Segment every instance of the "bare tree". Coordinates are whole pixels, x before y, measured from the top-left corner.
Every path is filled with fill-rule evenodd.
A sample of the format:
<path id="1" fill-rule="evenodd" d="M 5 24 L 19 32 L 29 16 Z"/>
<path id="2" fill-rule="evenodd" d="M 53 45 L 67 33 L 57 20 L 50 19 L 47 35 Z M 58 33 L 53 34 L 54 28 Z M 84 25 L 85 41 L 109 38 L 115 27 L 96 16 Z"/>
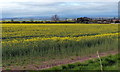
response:
<path id="1" fill-rule="evenodd" d="M 59 19 L 58 15 L 53 15 L 51 18 L 52 21 L 59 21 Z"/>

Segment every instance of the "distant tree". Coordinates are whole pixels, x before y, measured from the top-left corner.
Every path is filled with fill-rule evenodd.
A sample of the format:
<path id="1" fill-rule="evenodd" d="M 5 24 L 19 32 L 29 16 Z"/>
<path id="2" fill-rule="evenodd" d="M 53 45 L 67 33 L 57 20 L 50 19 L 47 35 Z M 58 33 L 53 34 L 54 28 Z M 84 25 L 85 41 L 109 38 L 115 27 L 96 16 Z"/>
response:
<path id="1" fill-rule="evenodd" d="M 112 18 L 115 19 L 116 19 L 116 17 Z"/>
<path id="2" fill-rule="evenodd" d="M 15 21 L 13 20 L 15 19 L 11 19 L 11 22 Z"/>
<path id="3" fill-rule="evenodd" d="M 66 22 L 68 18 L 65 18 L 65 20 Z"/>
<path id="4" fill-rule="evenodd" d="M 87 24 L 92 22 L 92 19 L 90 18 L 84 17 L 80 17 L 82 18 L 77 18 L 77 23 L 86 23 Z"/>
<path id="5" fill-rule="evenodd" d="M 116 21 L 114 22 L 116 23 L 120 23 L 120 21 L 118 20 Z"/>
<path id="6" fill-rule="evenodd" d="M 51 20 L 57 22 L 55 21 L 59 21 L 59 19 L 58 15 L 53 15 L 51 18 Z"/>
<path id="7" fill-rule="evenodd" d="M 29 20 L 32 22 L 35 20 L 31 19 Z"/>

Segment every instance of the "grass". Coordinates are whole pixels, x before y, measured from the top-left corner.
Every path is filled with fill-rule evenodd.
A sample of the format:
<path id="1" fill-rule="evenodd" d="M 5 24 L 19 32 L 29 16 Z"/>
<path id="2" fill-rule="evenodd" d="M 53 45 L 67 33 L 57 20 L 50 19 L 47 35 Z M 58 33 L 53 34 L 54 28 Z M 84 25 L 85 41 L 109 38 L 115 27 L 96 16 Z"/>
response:
<path id="1" fill-rule="evenodd" d="M 3 30 L 2 35 L 3 39 L 2 43 L 2 47 L 3 57 L 2 56 L 3 63 L 3 67 L 7 67 L 8 68 L 11 66 L 24 66 L 30 64 L 39 64 L 45 61 L 48 61 L 54 59 L 61 59 L 68 58 L 74 56 L 85 56 L 96 53 L 96 51 L 102 52 L 114 50 L 117 50 L 118 46 L 118 25 L 106 24 L 3 24 L 2 26 Z"/>
<path id="2" fill-rule="evenodd" d="M 100 67 L 99 59 L 92 59 L 87 61 L 86 61 L 82 63 L 78 62 L 72 64 L 68 64 L 60 66 L 58 66 L 51 68 L 45 70 L 60 70 L 64 71 L 69 70 L 101 70 Z M 116 70 L 120 69 L 120 67 L 118 65 L 120 62 L 120 57 L 117 55 L 119 54 L 115 55 L 111 55 L 104 57 L 101 58 L 103 67 L 103 71 L 108 70 Z"/>

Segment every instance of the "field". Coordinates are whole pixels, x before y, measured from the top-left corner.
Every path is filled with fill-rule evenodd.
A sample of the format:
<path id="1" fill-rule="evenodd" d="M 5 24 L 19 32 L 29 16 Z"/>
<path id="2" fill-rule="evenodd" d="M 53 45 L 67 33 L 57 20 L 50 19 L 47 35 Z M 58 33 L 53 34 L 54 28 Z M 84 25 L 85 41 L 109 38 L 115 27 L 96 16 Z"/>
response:
<path id="1" fill-rule="evenodd" d="M 117 24 L 3 24 L 2 27 L 2 47 L 3 58 L 2 56 L 3 62 L 3 69 L 10 69 L 12 65 L 13 66 L 20 66 L 20 68 L 18 69 L 22 70 L 27 69 L 26 65 L 30 65 L 34 64 L 34 66 L 41 65 L 45 62 L 52 60 L 63 59 L 78 56 L 82 57 L 83 56 L 87 56 L 93 54 L 94 54 L 98 51 L 100 52 L 113 51 L 117 51 L 118 47 L 118 33 L 119 33 Z"/>

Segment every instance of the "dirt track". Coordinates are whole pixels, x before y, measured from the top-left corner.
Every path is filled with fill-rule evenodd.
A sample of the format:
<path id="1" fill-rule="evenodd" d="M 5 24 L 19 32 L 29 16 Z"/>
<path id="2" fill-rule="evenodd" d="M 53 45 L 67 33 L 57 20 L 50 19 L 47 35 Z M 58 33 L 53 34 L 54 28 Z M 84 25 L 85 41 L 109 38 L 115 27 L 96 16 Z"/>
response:
<path id="1" fill-rule="evenodd" d="M 66 59 L 62 60 L 57 60 L 56 62 L 56 60 L 52 62 L 49 64 L 46 63 L 48 62 L 44 62 L 44 65 L 29 65 L 24 68 L 18 67 L 13 67 L 15 66 L 11 67 L 10 68 L 10 69 L 15 70 L 38 70 L 50 68 L 55 66 L 59 66 L 60 65 L 73 63 L 78 62 L 82 62 L 90 59 L 97 58 L 98 58 L 97 55 L 98 54 L 93 54 L 95 55 L 92 55 L 84 57 L 78 57 L 71 59 L 64 60 Z M 99 54 L 101 57 L 111 55 L 117 54 L 119 52 L 115 51 L 108 51 L 110 52 L 99 53 Z M 4 67 L 3 70 L 5 69 Z"/>
<path id="2" fill-rule="evenodd" d="M 43 69 L 50 68 L 54 66 L 58 66 L 64 64 L 68 64 L 77 62 L 81 62 L 94 58 L 98 58 L 97 55 L 98 54 L 94 55 L 83 57 L 79 58 L 81 57 L 77 57 L 76 59 L 73 59 L 65 61 L 60 61 L 50 65 L 43 65 L 38 68 L 39 69 Z M 99 54 L 101 57 L 110 55 L 111 53 L 113 55 L 119 53 L 115 51 L 109 51 L 111 52 L 101 53 Z"/>

